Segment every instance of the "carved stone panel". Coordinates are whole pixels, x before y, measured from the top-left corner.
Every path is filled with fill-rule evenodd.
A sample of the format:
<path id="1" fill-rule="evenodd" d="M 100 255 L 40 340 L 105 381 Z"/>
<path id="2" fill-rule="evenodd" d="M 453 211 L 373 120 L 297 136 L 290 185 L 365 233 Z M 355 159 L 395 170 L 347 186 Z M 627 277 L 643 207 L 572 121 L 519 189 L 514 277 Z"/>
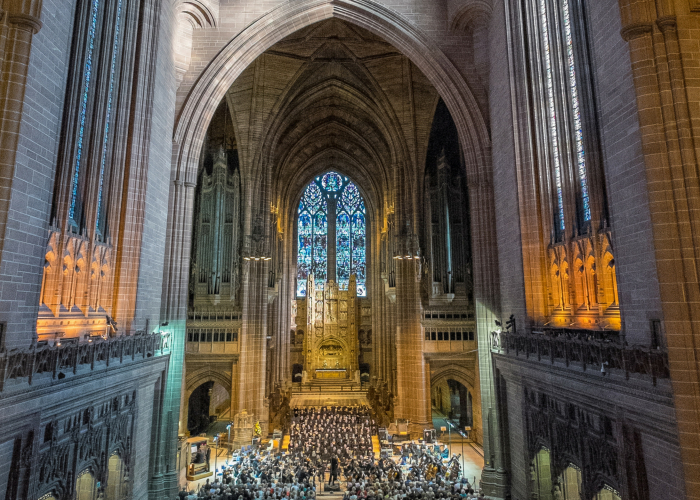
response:
<path id="1" fill-rule="evenodd" d="M 305 346 L 304 368 L 310 379 L 330 378 L 351 379 L 359 368 L 357 355 L 359 351 L 357 332 L 356 311 L 356 293 L 355 278 L 351 277 L 348 290 L 340 290 L 338 284 L 332 281 L 316 285 L 312 276 L 310 276 L 307 289 L 306 308 L 308 312 L 307 328 L 308 334 L 304 337 Z M 299 326 L 299 316 L 297 316 L 297 326 Z"/>

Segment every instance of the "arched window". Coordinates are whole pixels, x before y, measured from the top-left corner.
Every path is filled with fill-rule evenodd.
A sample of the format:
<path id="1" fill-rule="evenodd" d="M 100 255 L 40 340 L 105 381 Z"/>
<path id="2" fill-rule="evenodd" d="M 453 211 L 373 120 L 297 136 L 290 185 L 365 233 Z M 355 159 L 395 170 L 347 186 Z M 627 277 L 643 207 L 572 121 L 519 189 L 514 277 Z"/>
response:
<path id="1" fill-rule="evenodd" d="M 351 274 L 356 276 L 357 296 L 366 296 L 366 208 L 362 197 L 356 185 L 346 177 L 334 172 L 329 172 L 324 175 L 317 177 L 308 185 L 301 198 L 298 210 L 297 229 L 298 234 L 297 273 L 297 296 L 306 296 L 307 277 L 313 272 L 315 281 L 323 283 L 328 280 L 335 280 L 342 289 L 347 289 Z"/>
<path id="2" fill-rule="evenodd" d="M 67 126 L 71 126 L 74 144 L 66 160 L 71 163 L 70 197 L 68 215 L 75 232 L 79 232 L 85 221 L 85 210 L 95 211 L 91 217 L 101 241 L 105 240 L 107 223 L 105 211 L 111 174 L 114 128 L 113 104 L 116 99 L 122 70 L 124 16 L 122 0 L 90 0 L 82 3 L 77 16 L 74 39 L 75 51 L 80 54 L 73 76 L 72 84 L 76 89 L 74 95 L 79 105 L 73 108 L 77 116 L 68 113 L 70 120 Z M 96 203 L 88 207 L 85 202 L 91 195 L 90 190 L 96 191 Z M 102 108 L 95 103 L 98 98 L 107 98 Z M 88 181 L 88 177 L 96 177 L 95 185 Z"/>
<path id="3" fill-rule="evenodd" d="M 530 71 L 533 76 L 540 75 L 541 80 L 532 92 L 542 99 L 543 107 L 539 109 L 542 139 L 540 161 L 549 166 L 554 213 L 554 227 L 557 240 L 562 238 L 569 222 L 575 221 L 579 232 L 583 233 L 591 220 L 591 202 L 589 192 L 589 160 L 587 152 L 594 140 L 586 124 L 586 112 L 582 103 L 582 97 L 588 94 L 586 88 L 589 83 L 585 71 L 578 71 L 586 62 L 582 29 L 580 23 L 581 13 L 570 6 L 570 0 L 533 0 L 529 2 L 532 22 L 532 34 L 529 45 L 532 56 Z M 575 207 L 575 214 L 569 214 L 569 207 Z"/>

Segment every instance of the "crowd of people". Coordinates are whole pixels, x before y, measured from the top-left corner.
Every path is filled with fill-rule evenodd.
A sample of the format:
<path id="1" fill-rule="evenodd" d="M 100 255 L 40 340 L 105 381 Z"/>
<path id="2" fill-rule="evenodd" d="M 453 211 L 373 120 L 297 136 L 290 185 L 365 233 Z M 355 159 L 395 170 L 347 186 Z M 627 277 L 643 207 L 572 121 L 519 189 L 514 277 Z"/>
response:
<path id="1" fill-rule="evenodd" d="M 184 490 L 180 492 L 180 500 L 315 500 L 317 484 L 342 480 L 346 485 L 344 500 L 459 500 L 479 498 L 467 478 L 461 478 L 457 456 L 449 458 L 449 452 L 441 447 L 415 444 L 404 445 L 398 457 L 376 459 L 372 449 L 372 436 L 377 432 L 367 407 L 327 407 L 323 408 L 298 408 L 293 411 L 288 453 L 264 452 L 253 450 L 239 452 L 215 473 L 213 483 L 208 479 L 198 492 Z"/>
<path id="2" fill-rule="evenodd" d="M 371 456 L 373 452 L 372 445 L 372 435 L 376 433 L 376 426 L 371 417 L 367 406 L 316 407 L 294 408 L 290 432 L 290 439 L 288 451 L 294 455 L 310 457 L 313 461 L 318 457 L 325 461 L 331 460 L 334 455 L 337 460 L 343 461 Z"/>
<path id="3" fill-rule="evenodd" d="M 197 492 L 183 488 L 179 495 L 179 500 L 314 500 L 316 496 L 316 468 L 310 461 L 300 460 L 288 454 L 273 454 L 263 455 L 257 450 L 236 453 L 214 476 L 214 482 L 207 479 Z"/>

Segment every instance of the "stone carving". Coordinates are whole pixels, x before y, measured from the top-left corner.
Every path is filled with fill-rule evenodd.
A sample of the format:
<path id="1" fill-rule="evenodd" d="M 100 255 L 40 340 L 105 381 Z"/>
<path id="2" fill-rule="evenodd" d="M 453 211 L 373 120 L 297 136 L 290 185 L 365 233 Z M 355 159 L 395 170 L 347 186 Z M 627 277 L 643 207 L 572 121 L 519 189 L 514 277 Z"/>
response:
<path id="1" fill-rule="evenodd" d="M 131 466 L 131 437 L 133 433 L 134 414 L 136 410 L 134 392 L 128 392 L 92 405 L 63 418 L 63 426 L 55 419 L 46 426 L 51 430 L 51 438 L 40 445 L 36 463 L 38 468 L 30 471 L 31 497 L 38 498 L 50 492 L 58 499 L 72 498 L 76 478 L 80 472 L 89 469 L 96 479 L 104 484 L 108 478 L 108 457 L 116 453 L 122 461 L 124 470 L 128 471 Z M 127 473 L 122 478 L 122 491 L 129 498 L 131 494 L 123 489 L 130 487 Z"/>
<path id="2" fill-rule="evenodd" d="M 619 491 L 621 478 L 619 463 L 621 456 L 617 439 L 608 432 L 614 427 L 607 416 L 566 401 L 554 398 L 548 394 L 524 386 L 524 398 L 528 448 L 531 461 L 542 447 L 550 450 L 552 463 L 552 477 L 558 477 L 571 463 L 582 469 L 582 499 L 591 500 L 605 483 Z"/>
<path id="3" fill-rule="evenodd" d="M 269 397 L 269 410 L 270 414 L 269 427 L 271 429 L 278 429 L 286 432 L 290 420 L 291 408 L 290 410 L 291 390 L 286 390 L 279 386 L 278 385 Z"/>
<path id="4" fill-rule="evenodd" d="M 37 374 L 51 374 L 51 378 L 45 382 L 63 380 L 69 374 L 76 374 L 79 366 L 89 365 L 91 369 L 107 368 L 113 362 L 124 363 L 133 361 L 137 354 L 147 357 L 169 353 L 170 348 L 170 332 L 119 337 L 82 344 L 68 344 L 61 346 L 46 346 L 0 352 L 0 392 L 4 390 L 8 380 L 26 380 L 30 385 Z"/>
<path id="5" fill-rule="evenodd" d="M 596 332 L 577 330 L 551 329 L 536 334 L 500 332 L 500 344 L 494 347 L 507 355 L 531 357 L 552 364 L 559 362 L 568 366 L 574 363 L 586 370 L 592 368 L 598 371 L 602 365 L 609 369 L 623 370 L 628 378 L 631 372 L 648 376 L 655 386 L 658 378 L 670 378 L 668 355 L 666 351 L 647 347 L 622 345 L 617 339 L 616 332 L 609 332 L 593 336 Z"/>
<path id="6" fill-rule="evenodd" d="M 376 385 L 376 380 L 370 386 L 367 393 L 367 397 L 372 411 L 373 417 L 380 427 L 387 427 L 393 420 L 394 416 L 394 395 L 389 390 L 388 385 L 385 381 Z"/>
<path id="7" fill-rule="evenodd" d="M 308 278 L 307 289 L 306 308 L 308 312 L 304 349 L 307 353 L 304 359 L 304 369 L 311 378 L 318 378 L 317 370 L 330 369 L 345 369 L 344 378 L 352 378 L 359 367 L 356 353 L 359 348 L 357 333 L 356 314 L 356 289 L 354 275 L 350 279 L 348 290 L 340 290 L 338 284 L 331 281 L 315 287 L 313 275 Z M 337 373 L 332 376 L 343 376 Z"/>

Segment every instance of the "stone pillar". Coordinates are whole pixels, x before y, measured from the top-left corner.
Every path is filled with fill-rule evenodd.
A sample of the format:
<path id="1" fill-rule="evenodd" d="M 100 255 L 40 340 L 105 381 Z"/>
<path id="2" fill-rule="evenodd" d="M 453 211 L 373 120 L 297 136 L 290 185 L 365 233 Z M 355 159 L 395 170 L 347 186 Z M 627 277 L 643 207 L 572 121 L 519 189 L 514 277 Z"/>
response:
<path id="1" fill-rule="evenodd" d="M 674 395 L 687 499 L 700 499 L 700 461 L 697 454 L 700 449 L 700 370 L 697 362 L 700 339 L 700 289 L 696 272 L 700 266 L 700 216 L 697 208 L 700 204 L 700 183 L 697 153 L 700 149 L 699 137 L 693 133 L 692 123 L 700 120 L 696 102 L 689 104 L 700 90 L 697 64 L 686 64 L 697 57 L 697 13 L 673 12 L 673 2 L 636 2 L 620 0 L 622 35 L 629 45 L 647 180 L 649 202 L 665 336 Z"/>
<path id="2" fill-rule="evenodd" d="M 420 301 L 418 277 L 420 264 L 418 260 L 410 259 L 401 259 L 397 261 L 396 304 L 397 313 L 396 338 L 397 368 L 397 404 L 395 408 L 395 418 L 410 420 L 409 430 L 412 436 L 421 435 L 424 428 L 432 426 L 430 408 L 430 395 L 427 386 L 427 366 L 423 356 L 423 343 L 420 319 Z"/>
<path id="3" fill-rule="evenodd" d="M 504 465 L 501 432 L 499 424 L 490 340 L 490 332 L 496 327 L 495 320 L 500 318 L 500 303 L 499 280 L 495 226 L 495 211 L 492 185 L 481 179 L 470 179 L 469 191 L 470 209 L 472 220 L 472 233 L 474 280 L 474 293 L 478 350 L 478 363 L 482 410 L 483 445 L 485 464 L 482 474 L 481 485 L 486 495 L 505 499 L 507 490 L 507 479 Z"/>
<path id="4" fill-rule="evenodd" d="M 182 389 L 185 358 L 187 305 L 191 240 L 191 224 L 194 201 L 194 184 L 177 179 L 171 184 L 170 195 L 170 206 L 171 214 L 166 241 L 166 266 L 164 274 L 162 305 L 162 316 L 165 320 L 159 328 L 171 332 L 171 351 L 167 376 L 162 399 L 162 411 L 154 428 L 154 442 L 152 450 L 156 457 L 149 483 L 149 497 L 156 498 L 171 497 L 177 493 L 178 475 L 176 459 L 176 450 L 178 434 L 184 435 L 187 426 L 181 419 L 180 405 L 183 394 Z"/>
<path id="5" fill-rule="evenodd" d="M 14 175 L 16 155 L 22 118 L 25 91 L 31 50 L 32 37 L 42 27 L 39 19 L 42 6 L 42 0 L 8 0 L 3 3 L 5 14 L 0 9 L 0 19 L 5 16 L 6 26 L 1 27 L 0 40 L 4 46 L 0 46 L 0 247 L 0 259 L 1 259 Z"/>
<path id="6" fill-rule="evenodd" d="M 234 416 L 239 412 L 238 404 L 238 392 L 239 370 L 238 371 L 239 363 L 233 361 L 231 369 L 230 399 L 230 405 L 229 420 L 233 421 Z"/>
<path id="7" fill-rule="evenodd" d="M 253 415 L 254 421 L 259 421 L 264 436 L 267 431 L 268 418 L 266 400 L 267 323 L 268 307 L 268 295 L 267 284 L 269 262 L 261 260 L 251 260 L 244 263 L 247 269 L 244 273 L 243 288 L 243 308 L 242 329 L 239 341 L 240 346 L 238 400 L 239 411 L 246 410 Z"/>

